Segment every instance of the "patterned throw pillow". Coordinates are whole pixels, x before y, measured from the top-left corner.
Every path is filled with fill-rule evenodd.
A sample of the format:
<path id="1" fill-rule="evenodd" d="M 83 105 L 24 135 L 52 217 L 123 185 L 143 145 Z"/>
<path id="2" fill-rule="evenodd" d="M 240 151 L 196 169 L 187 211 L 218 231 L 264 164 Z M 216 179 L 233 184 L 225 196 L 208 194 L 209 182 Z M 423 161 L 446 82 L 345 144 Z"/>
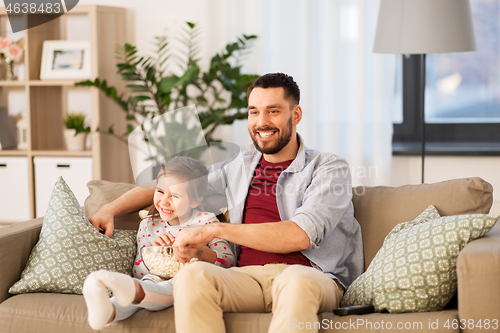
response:
<path id="1" fill-rule="evenodd" d="M 340 305 L 345 306 L 364 304 L 373 304 L 376 312 L 387 311 L 393 313 L 430 311 L 442 310 L 450 300 L 457 290 L 456 263 L 459 252 L 466 244 L 473 240 L 481 237 L 493 227 L 500 216 L 481 214 L 461 215 L 440 217 L 434 206 L 430 206 L 413 221 L 399 224 L 387 235 L 381 248 L 378 252 L 365 273 L 360 276 L 350 285 Z"/>
<path id="2" fill-rule="evenodd" d="M 92 271 L 103 269 L 120 272 L 130 275 L 136 251 L 136 231 L 128 230 L 115 230 L 112 238 L 102 235 L 93 227 L 85 216 L 73 193 L 61 176 L 57 181 L 53 190 L 41 231 L 39 240 L 31 252 L 27 265 L 21 275 L 21 279 L 9 289 L 9 293 L 14 294 L 37 292 L 47 292 L 81 294 L 84 280 Z"/>

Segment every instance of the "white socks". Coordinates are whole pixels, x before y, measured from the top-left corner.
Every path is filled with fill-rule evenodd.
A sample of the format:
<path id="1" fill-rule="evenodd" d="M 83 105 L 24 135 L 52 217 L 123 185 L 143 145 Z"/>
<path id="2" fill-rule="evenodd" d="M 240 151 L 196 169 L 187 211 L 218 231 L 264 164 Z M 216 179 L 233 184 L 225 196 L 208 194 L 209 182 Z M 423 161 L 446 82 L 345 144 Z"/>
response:
<path id="1" fill-rule="evenodd" d="M 88 310 L 88 320 L 91 327 L 95 330 L 100 330 L 113 319 L 110 317 L 113 315 L 114 307 L 109 299 L 106 287 L 112 290 L 114 297 L 119 305 L 125 307 L 131 304 L 134 300 L 136 291 L 134 279 L 127 275 L 110 271 L 100 270 L 91 273 L 85 280 L 83 288 L 83 293 Z"/>

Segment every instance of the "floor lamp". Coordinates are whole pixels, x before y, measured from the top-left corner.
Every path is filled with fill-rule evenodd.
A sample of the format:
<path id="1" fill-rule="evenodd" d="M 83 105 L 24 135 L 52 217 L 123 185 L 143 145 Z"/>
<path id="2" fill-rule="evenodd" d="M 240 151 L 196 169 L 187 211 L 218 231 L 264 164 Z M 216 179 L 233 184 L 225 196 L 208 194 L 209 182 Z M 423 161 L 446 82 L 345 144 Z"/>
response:
<path id="1" fill-rule="evenodd" d="M 424 183 L 425 134 L 425 55 L 431 53 L 441 53 L 473 51 L 477 50 L 469 0 L 381 0 L 374 45 L 374 53 L 383 53 L 420 55 L 421 63 L 420 84 L 421 92 L 417 100 L 421 100 L 420 111 L 422 126 L 421 148 L 422 168 L 422 183 Z"/>

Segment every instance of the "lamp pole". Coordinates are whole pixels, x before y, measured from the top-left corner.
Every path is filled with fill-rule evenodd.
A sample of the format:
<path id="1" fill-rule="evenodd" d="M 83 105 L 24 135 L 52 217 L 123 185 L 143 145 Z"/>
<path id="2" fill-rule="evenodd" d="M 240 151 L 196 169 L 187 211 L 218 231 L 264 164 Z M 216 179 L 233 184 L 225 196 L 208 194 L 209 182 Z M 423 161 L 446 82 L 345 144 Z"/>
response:
<path id="1" fill-rule="evenodd" d="M 420 65 L 420 104 L 421 124 L 422 128 L 421 143 L 421 183 L 424 183 L 424 178 L 425 156 L 425 140 L 426 128 L 425 123 L 426 125 L 425 116 L 425 98 L 426 76 L 426 54 L 421 54 L 420 57 L 421 64 Z"/>

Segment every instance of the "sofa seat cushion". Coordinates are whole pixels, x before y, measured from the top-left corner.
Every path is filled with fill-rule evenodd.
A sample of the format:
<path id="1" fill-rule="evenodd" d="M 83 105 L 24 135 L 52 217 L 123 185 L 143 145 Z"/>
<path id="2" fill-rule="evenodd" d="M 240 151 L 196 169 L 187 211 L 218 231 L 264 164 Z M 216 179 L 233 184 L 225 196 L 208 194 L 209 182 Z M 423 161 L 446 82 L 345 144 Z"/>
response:
<path id="1" fill-rule="evenodd" d="M 398 314 L 376 313 L 361 315 L 337 316 L 332 313 L 324 313 L 319 315 L 319 322 L 324 324 L 323 329 L 319 332 L 352 333 L 365 333 L 388 332 L 420 333 L 424 332 L 443 333 L 456 333 L 461 332 L 459 327 L 458 310 L 449 310 L 420 313 L 404 313 Z"/>
<path id="2" fill-rule="evenodd" d="M 79 295 L 58 294 L 52 293 L 34 293 L 17 295 L 6 300 L 0 306 L 0 332 L 69 332 L 73 333 L 88 332 L 95 332 L 89 325 L 87 319 L 87 310 L 83 296 Z M 174 311 L 172 307 L 166 310 L 155 312 L 141 310 L 128 319 L 106 327 L 105 332 L 126 332 L 171 333 L 175 333 L 174 318 Z"/>
<path id="3" fill-rule="evenodd" d="M 0 332 L 57 332 L 86 333 L 96 332 L 89 326 L 87 319 L 87 310 L 83 296 L 75 295 L 48 293 L 34 293 L 17 295 L 8 299 L 0 304 Z M 143 331 L 150 333 L 175 333 L 174 316 L 174 307 L 156 312 L 141 310 L 128 319 L 116 323 L 105 328 L 105 332 L 127 332 L 134 333 Z M 272 317 L 271 313 L 225 313 L 224 317 L 227 333 L 248 333 L 267 332 Z"/>
<path id="4" fill-rule="evenodd" d="M 0 332 L 56 332 L 89 333 L 94 332 L 87 322 L 87 311 L 83 296 L 46 293 L 16 295 L 0 304 Z M 321 332 L 380 332 L 385 330 L 377 329 L 383 320 L 385 327 L 391 322 L 392 327 L 391 332 L 423 332 L 428 331 L 429 323 L 439 322 L 439 329 L 432 332 L 459 332 L 459 330 L 448 329 L 444 327 L 447 321 L 451 324 L 453 320 L 458 320 L 457 310 L 444 310 L 446 311 L 405 314 L 387 314 L 377 313 L 359 316 L 336 316 L 332 313 L 323 313 L 318 316 L 319 323 L 325 325 Z M 174 333 L 174 307 L 165 310 L 156 312 L 141 310 L 126 320 L 116 323 L 105 328 L 105 332 L 127 332 L 134 333 L 142 331 L 150 333 Z M 224 317 L 227 333 L 250 333 L 267 332 L 272 317 L 271 313 L 225 313 Z M 398 323 L 412 325 L 412 329 L 396 330 Z M 353 329 L 352 323 L 360 325 Z"/>

